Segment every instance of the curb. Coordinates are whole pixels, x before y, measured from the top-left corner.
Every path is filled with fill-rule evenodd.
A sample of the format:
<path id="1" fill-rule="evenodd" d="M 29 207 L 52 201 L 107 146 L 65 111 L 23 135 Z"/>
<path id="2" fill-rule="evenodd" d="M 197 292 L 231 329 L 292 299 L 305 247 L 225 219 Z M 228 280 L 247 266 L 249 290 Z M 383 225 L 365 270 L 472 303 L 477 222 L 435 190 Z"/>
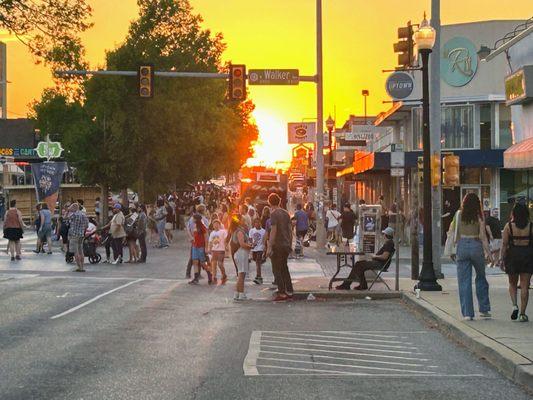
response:
<path id="1" fill-rule="evenodd" d="M 533 392 L 533 363 L 528 359 L 524 357 L 493 339 L 462 322 L 457 320 L 425 300 L 421 298 L 417 299 L 414 294 L 402 291 L 401 298 L 406 305 L 422 315 L 422 318 L 437 326 L 440 331 L 455 341 L 461 344 L 477 356 L 486 360 L 494 367 L 505 376 L 514 382 L 522 386 L 528 391 Z"/>
<path id="2" fill-rule="evenodd" d="M 364 299 L 368 297 L 372 300 L 397 299 L 401 299 L 403 293 L 391 291 L 345 291 L 311 290 L 300 290 L 294 292 L 293 297 L 299 300 L 306 300 L 309 294 L 313 294 L 318 299 Z"/>

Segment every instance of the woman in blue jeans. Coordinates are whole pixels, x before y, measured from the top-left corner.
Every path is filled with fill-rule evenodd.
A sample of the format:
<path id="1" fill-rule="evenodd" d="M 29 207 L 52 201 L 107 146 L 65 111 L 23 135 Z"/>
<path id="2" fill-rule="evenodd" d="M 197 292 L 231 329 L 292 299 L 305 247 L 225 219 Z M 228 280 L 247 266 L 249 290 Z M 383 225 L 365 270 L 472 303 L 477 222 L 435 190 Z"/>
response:
<path id="1" fill-rule="evenodd" d="M 465 320 L 473 320 L 474 316 L 474 310 L 472 288 L 472 268 L 474 268 L 476 275 L 475 281 L 476 289 L 476 296 L 478 301 L 480 316 L 484 318 L 491 318 L 490 314 L 489 285 L 485 275 L 485 253 L 492 259 L 488 241 L 480 201 L 477 195 L 473 193 L 468 193 L 463 200 L 461 210 L 457 212 L 452 223 L 454 230 L 457 223 L 457 234 L 455 238 L 457 245 L 457 253 L 456 257 L 459 294 L 462 315 Z"/>

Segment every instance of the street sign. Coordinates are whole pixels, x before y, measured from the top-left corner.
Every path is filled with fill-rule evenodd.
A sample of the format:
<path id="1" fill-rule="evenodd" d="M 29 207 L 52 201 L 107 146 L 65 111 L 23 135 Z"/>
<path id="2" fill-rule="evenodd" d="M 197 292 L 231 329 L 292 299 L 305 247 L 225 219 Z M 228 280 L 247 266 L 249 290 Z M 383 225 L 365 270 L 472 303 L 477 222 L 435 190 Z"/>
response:
<path id="1" fill-rule="evenodd" d="M 403 72 L 394 72 L 387 78 L 386 83 L 386 90 L 390 97 L 394 99 L 404 99 L 410 96 L 414 89 L 414 81 L 410 74 Z"/>
<path id="2" fill-rule="evenodd" d="M 288 123 L 288 144 L 313 143 L 316 141 L 316 123 L 312 122 L 299 122 L 295 123 Z"/>
<path id="3" fill-rule="evenodd" d="M 364 147 L 369 143 L 367 142 L 372 142 L 389 133 L 389 131 L 393 128 L 389 127 L 378 127 L 371 125 L 352 125 L 351 132 L 345 132 L 345 140 L 352 142 L 358 142 L 353 144 L 357 146 Z"/>
<path id="4" fill-rule="evenodd" d="M 248 81 L 249 85 L 299 85 L 299 69 L 251 69 L 248 73 Z"/>
<path id="5" fill-rule="evenodd" d="M 402 168 L 391 168 L 391 176 L 396 177 L 403 177 L 404 175 L 404 169 Z"/>
<path id="6" fill-rule="evenodd" d="M 399 143 L 395 143 L 391 144 L 391 154 L 390 158 L 391 162 L 391 168 L 403 168 L 405 165 L 405 154 L 403 150 L 403 144 Z"/>

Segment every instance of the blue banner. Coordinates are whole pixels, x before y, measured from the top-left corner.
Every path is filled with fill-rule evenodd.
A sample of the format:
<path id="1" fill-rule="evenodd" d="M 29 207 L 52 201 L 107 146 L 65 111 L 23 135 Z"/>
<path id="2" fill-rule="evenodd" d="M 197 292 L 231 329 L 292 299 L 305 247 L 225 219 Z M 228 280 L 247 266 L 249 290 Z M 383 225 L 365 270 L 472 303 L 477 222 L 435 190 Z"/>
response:
<path id="1" fill-rule="evenodd" d="M 66 169 L 66 162 L 44 162 L 42 163 L 32 163 L 31 166 L 35 184 L 37 199 L 40 202 L 53 195 L 58 193 L 63 175 Z"/>

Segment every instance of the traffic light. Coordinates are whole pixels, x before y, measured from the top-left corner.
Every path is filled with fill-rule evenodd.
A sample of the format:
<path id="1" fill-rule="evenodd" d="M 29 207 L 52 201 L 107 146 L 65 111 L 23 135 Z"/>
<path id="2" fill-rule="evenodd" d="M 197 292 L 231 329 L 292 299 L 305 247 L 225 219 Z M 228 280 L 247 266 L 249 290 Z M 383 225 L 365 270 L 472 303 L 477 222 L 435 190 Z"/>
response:
<path id="1" fill-rule="evenodd" d="M 440 156 L 435 154 L 431 156 L 431 185 L 434 186 L 439 186 L 439 185 L 441 181 L 441 175 Z"/>
<path id="2" fill-rule="evenodd" d="M 394 52 L 398 53 L 398 63 L 399 67 L 408 68 L 415 63 L 414 62 L 416 55 L 414 50 L 413 29 L 410 20 L 407 24 L 407 26 L 398 28 L 398 42 L 393 44 Z"/>
<path id="3" fill-rule="evenodd" d="M 137 77 L 138 79 L 138 83 L 139 97 L 144 98 L 152 98 L 154 93 L 154 66 L 151 64 L 143 64 L 138 67 Z"/>
<path id="4" fill-rule="evenodd" d="M 443 185 L 446 186 L 451 186 L 451 187 L 460 185 L 460 161 L 459 156 L 451 155 L 447 155 L 443 157 L 443 170 L 444 168 L 443 177 Z"/>
<path id="5" fill-rule="evenodd" d="M 235 65 L 231 64 L 229 68 L 229 99 L 232 100 L 242 101 L 246 99 L 246 65 Z"/>

